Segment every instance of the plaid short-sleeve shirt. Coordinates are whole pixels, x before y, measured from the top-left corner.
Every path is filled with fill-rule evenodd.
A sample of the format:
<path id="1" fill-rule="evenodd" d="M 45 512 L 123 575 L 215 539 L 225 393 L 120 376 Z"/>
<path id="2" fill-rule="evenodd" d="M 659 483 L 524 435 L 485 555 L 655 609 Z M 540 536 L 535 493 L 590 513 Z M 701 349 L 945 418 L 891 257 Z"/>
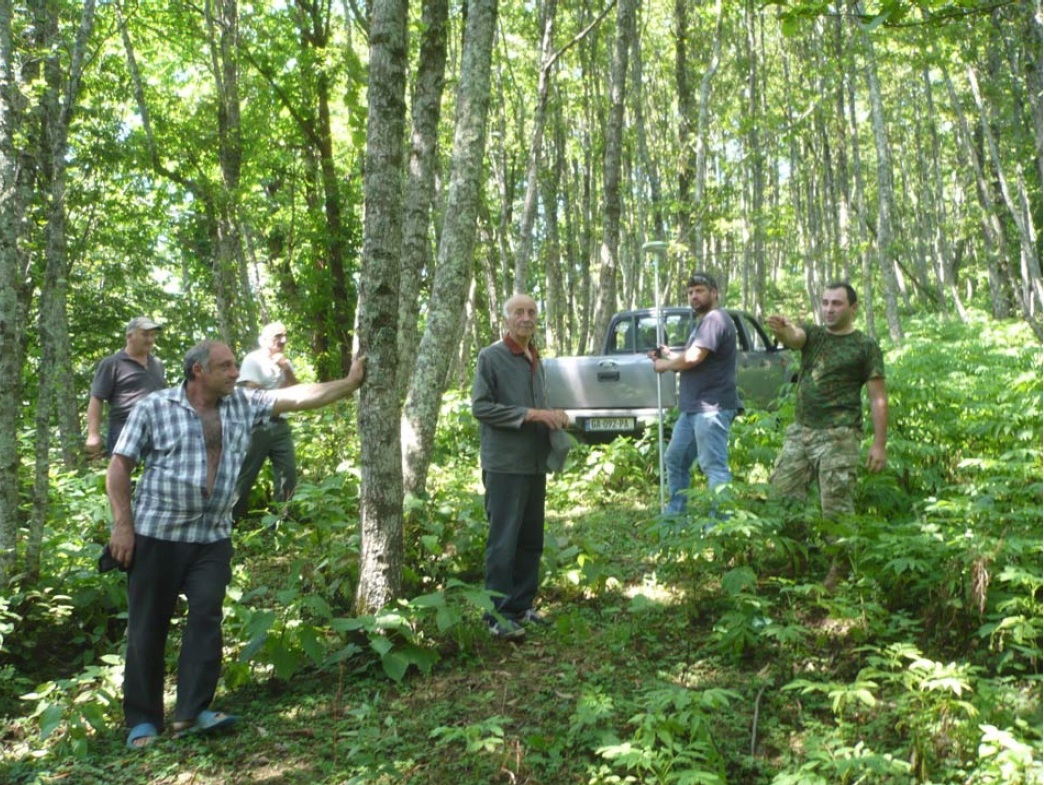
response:
<path id="1" fill-rule="evenodd" d="M 144 461 L 144 469 L 133 494 L 134 533 L 167 541 L 208 543 L 231 537 L 232 509 L 236 500 L 236 481 L 248 447 L 253 426 L 270 418 L 273 397 L 267 390 L 238 388 L 218 402 L 222 431 L 222 450 L 212 492 L 207 491 L 207 456 L 201 419 L 189 401 L 183 384 L 151 394 L 141 400 L 132 412 L 113 451 L 139 462 Z"/>

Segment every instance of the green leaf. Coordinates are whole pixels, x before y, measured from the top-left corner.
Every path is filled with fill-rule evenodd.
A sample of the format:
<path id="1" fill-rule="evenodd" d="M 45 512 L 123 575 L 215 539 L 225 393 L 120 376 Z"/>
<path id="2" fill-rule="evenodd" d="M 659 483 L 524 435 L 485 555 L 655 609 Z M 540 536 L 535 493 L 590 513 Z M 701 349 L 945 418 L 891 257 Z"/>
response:
<path id="1" fill-rule="evenodd" d="M 40 739 L 46 739 L 61 725 L 64 714 L 64 710 L 61 704 L 54 703 L 47 706 L 40 714 Z"/>

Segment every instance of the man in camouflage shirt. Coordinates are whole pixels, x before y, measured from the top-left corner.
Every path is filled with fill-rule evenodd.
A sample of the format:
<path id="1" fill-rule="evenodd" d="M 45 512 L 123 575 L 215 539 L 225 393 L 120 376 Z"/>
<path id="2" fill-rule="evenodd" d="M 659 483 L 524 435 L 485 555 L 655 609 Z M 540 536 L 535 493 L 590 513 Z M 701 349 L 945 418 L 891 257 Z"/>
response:
<path id="1" fill-rule="evenodd" d="M 801 351 L 801 369 L 798 381 L 795 423 L 790 426 L 770 481 L 783 497 L 803 500 L 814 477 L 819 481 L 823 517 L 832 520 L 854 512 L 854 494 L 862 433 L 862 410 L 861 389 L 865 383 L 869 395 L 874 437 L 866 464 L 871 472 L 880 472 L 886 464 L 888 409 L 883 358 L 877 342 L 854 328 L 858 295 L 847 282 L 830 282 L 826 287 L 821 302 L 824 326 L 809 324 L 796 325 L 782 315 L 768 317 L 767 325 L 786 347 Z M 827 580 L 828 585 L 838 579 L 839 566 L 836 561 Z"/>

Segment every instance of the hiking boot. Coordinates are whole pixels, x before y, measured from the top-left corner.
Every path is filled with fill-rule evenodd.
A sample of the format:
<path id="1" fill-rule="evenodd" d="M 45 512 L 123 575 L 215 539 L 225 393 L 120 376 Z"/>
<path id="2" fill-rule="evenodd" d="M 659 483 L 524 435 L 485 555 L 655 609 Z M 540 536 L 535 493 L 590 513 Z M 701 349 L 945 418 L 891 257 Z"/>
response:
<path id="1" fill-rule="evenodd" d="M 502 620 L 498 620 L 494 618 L 487 618 L 487 625 L 489 632 L 493 637 L 508 640 L 518 640 L 524 638 L 526 633 L 523 627 L 515 620 L 508 618 Z"/>

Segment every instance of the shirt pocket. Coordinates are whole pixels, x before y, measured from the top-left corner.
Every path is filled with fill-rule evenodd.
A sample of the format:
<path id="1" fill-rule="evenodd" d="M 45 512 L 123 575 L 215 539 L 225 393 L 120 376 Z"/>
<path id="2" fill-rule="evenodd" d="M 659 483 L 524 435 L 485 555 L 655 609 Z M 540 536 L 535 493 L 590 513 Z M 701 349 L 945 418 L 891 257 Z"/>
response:
<path id="1" fill-rule="evenodd" d="M 251 424 L 238 419 L 229 421 L 224 424 L 225 431 L 224 435 L 224 446 L 227 452 L 234 454 L 239 453 L 245 453 L 249 446 L 251 435 L 253 429 Z"/>

